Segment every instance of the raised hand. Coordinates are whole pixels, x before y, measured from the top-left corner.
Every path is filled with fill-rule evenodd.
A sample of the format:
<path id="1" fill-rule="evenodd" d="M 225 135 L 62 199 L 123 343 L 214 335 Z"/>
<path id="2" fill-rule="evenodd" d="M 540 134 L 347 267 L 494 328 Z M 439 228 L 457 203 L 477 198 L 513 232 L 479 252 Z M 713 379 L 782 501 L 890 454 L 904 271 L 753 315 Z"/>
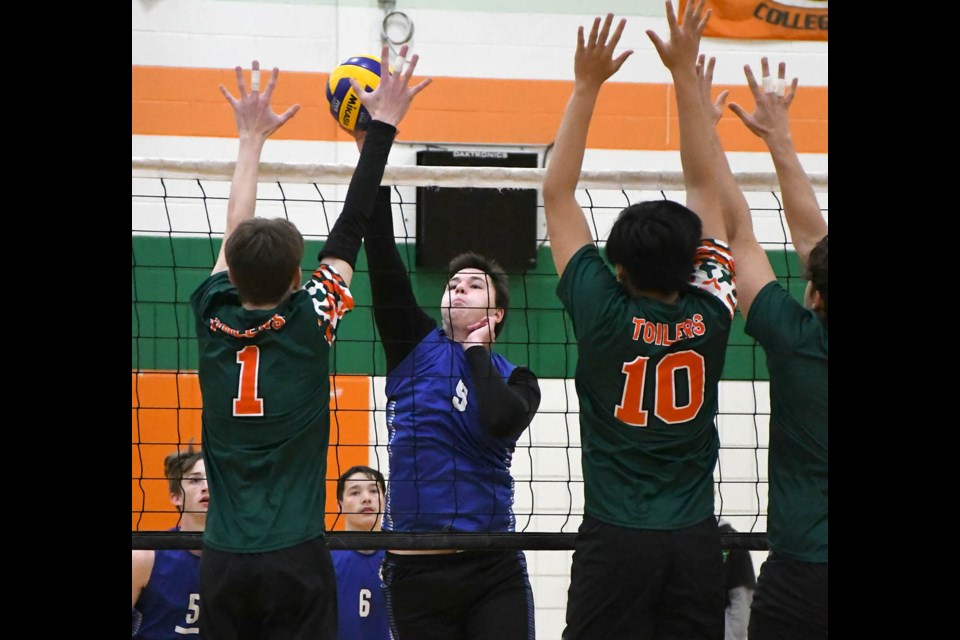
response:
<path id="1" fill-rule="evenodd" d="M 728 106 L 754 134 L 766 140 L 771 137 L 789 136 L 789 108 L 794 98 L 798 84 L 798 78 L 794 78 L 788 88 L 785 78 L 786 74 L 784 61 L 779 64 L 777 79 L 770 78 L 768 59 L 764 56 L 761 60 L 762 84 L 758 83 L 749 65 L 744 65 L 744 71 L 755 102 L 754 112 L 749 113 L 739 104 L 731 102 Z"/>
<path id="2" fill-rule="evenodd" d="M 219 85 L 220 90 L 234 109 L 239 137 L 251 136 L 264 140 L 296 114 L 300 108 L 300 104 L 295 104 L 279 115 L 272 111 L 270 103 L 280 70 L 274 66 L 269 80 L 263 93 L 259 92 L 260 74 L 259 61 L 253 60 L 251 69 L 251 92 L 246 91 L 242 66 L 235 67 L 239 94 L 239 99 L 235 98 L 223 85 Z"/>
<path id="3" fill-rule="evenodd" d="M 713 74 L 716 58 L 712 57 L 705 63 L 705 55 L 700 53 L 696 67 L 697 75 L 701 92 L 701 96 L 705 107 L 713 119 L 714 126 L 722 116 L 725 102 L 729 94 L 728 90 L 722 91 L 715 100 L 711 100 L 710 96 L 712 91 Z"/>
<path id="4" fill-rule="evenodd" d="M 381 66 L 380 81 L 376 89 L 366 93 L 356 80 L 351 78 L 350 83 L 364 105 L 374 119 L 396 126 L 405 115 L 414 97 L 433 81 L 431 77 L 425 79 L 413 87 L 408 86 L 419 59 L 419 54 L 414 54 L 408 64 L 406 58 L 409 46 L 405 45 L 400 49 L 398 67 L 391 72 L 389 62 L 389 47 L 384 44 L 381 54 Z"/>
<path id="5" fill-rule="evenodd" d="M 663 63 L 672 73 L 678 70 L 687 69 L 692 69 L 696 64 L 701 37 L 704 29 L 712 13 L 711 9 L 703 12 L 705 0 L 690 0 L 686 5 L 682 21 L 678 22 L 671 0 L 667 0 L 665 4 L 670 36 L 669 41 L 665 42 L 652 30 L 647 30 L 646 33 L 654 45 Z"/>
<path id="6" fill-rule="evenodd" d="M 614 59 L 613 54 L 618 43 L 626 23 L 625 19 L 620 20 L 612 36 L 610 36 L 610 28 L 612 24 L 613 14 L 607 14 L 601 29 L 599 17 L 595 18 L 589 37 L 585 41 L 583 25 L 578 28 L 578 37 L 574 68 L 577 85 L 593 88 L 597 88 L 612 75 L 617 72 L 634 50 L 626 50 Z"/>
<path id="7" fill-rule="evenodd" d="M 495 331 L 496 317 L 488 316 L 466 327 L 467 335 L 462 344 L 464 351 L 470 347 L 480 345 L 487 349 L 495 342 L 496 336 Z"/>

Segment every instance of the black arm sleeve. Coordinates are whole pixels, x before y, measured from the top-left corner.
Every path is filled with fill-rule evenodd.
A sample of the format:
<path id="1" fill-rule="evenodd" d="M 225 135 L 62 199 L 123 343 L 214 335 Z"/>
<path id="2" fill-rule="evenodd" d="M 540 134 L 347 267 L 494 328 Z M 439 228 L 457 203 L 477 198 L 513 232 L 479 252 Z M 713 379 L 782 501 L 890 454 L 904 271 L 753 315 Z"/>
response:
<path id="1" fill-rule="evenodd" d="M 375 120 L 370 123 L 362 148 L 359 160 L 350 182 L 342 211 L 318 256 L 318 261 L 322 261 L 325 255 L 333 256 L 345 261 L 354 268 L 364 234 L 372 213 L 378 188 L 381 182 L 389 153 L 397 130 L 394 126 Z"/>
<path id="2" fill-rule="evenodd" d="M 429 332 L 436 328 L 436 322 L 425 313 L 417 304 L 410 279 L 405 268 L 395 241 L 389 187 L 381 187 L 377 194 L 374 210 L 364 242 L 370 278 L 374 318 L 385 352 L 387 363 L 387 373 L 391 372 Z"/>
<path id="3" fill-rule="evenodd" d="M 526 367 L 517 366 L 506 382 L 493 367 L 490 354 L 484 347 L 477 345 L 466 350 L 466 355 L 473 374 L 474 389 L 477 394 L 482 425 L 491 436 L 499 438 L 518 435 L 529 426 L 539 407 L 541 396 L 539 385 L 535 374 Z"/>

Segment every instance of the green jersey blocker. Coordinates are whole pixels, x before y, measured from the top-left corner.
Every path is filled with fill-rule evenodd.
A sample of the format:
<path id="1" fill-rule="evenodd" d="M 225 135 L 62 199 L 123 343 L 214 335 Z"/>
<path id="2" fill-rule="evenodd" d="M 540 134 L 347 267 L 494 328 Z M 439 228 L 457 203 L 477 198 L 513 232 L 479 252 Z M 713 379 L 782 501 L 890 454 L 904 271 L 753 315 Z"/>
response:
<path id="1" fill-rule="evenodd" d="M 556 290 L 571 319 L 579 349 L 575 380 L 579 403 L 586 513 L 609 524 L 639 529 L 670 530 L 695 525 L 714 514 L 713 472 L 719 453 L 719 438 L 714 421 L 718 406 L 718 392 L 736 300 L 733 261 L 727 246 L 715 240 L 702 240 L 688 286 L 673 305 L 646 296 L 632 297 L 625 291 L 594 245 L 585 245 L 570 259 Z"/>
<path id="2" fill-rule="evenodd" d="M 326 264 L 321 264 L 308 282 L 274 310 L 245 310 L 225 271 L 212 275 L 190 296 L 199 344 L 199 382 L 203 400 L 202 441 L 210 498 L 203 544 L 222 551 L 237 553 L 265 552 L 288 548 L 324 534 L 326 460 L 329 441 L 329 356 L 339 319 L 355 305 L 343 278 Z"/>
<path id="3" fill-rule="evenodd" d="M 806 309 L 777 282 L 773 281 L 760 290 L 750 308 L 745 328 L 746 333 L 757 340 L 764 350 L 770 375 L 770 437 L 768 466 L 769 490 L 767 537 L 770 550 L 803 562 L 828 563 L 828 409 L 828 329 L 812 310 Z"/>

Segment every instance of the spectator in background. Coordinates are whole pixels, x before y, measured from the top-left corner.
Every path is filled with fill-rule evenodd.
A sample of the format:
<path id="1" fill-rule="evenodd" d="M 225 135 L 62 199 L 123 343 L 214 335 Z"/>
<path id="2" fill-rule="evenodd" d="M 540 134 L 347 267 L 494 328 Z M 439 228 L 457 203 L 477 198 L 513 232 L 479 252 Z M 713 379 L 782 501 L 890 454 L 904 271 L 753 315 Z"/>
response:
<path id="1" fill-rule="evenodd" d="M 386 550 L 360 550 L 348 549 L 331 551 L 337 582 L 338 612 L 338 634 L 340 640 L 390 640 L 386 606 L 380 575 L 380 569 Z M 383 475 L 377 470 L 367 466 L 357 465 L 347 470 L 338 480 L 337 496 L 346 531 L 381 531 L 383 508 L 386 487 Z"/>
<path id="2" fill-rule="evenodd" d="M 201 551 L 177 549 L 132 550 L 133 638 L 140 640 L 168 640 L 181 637 L 202 639 L 199 629 L 199 568 Z M 180 514 L 179 523 L 169 531 L 204 531 L 209 498 L 204 462 L 201 451 L 194 448 L 192 441 L 185 451 L 172 452 L 164 459 L 164 472 L 168 482 L 170 500 Z"/>

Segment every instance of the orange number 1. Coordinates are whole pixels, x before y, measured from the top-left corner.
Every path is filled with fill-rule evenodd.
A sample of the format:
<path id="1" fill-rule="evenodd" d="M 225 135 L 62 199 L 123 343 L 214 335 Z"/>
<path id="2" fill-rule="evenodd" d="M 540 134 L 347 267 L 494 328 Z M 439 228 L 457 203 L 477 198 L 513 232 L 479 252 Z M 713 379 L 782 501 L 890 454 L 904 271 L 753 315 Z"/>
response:
<path id="1" fill-rule="evenodd" d="M 245 347 L 237 352 L 236 361 L 241 365 L 238 395 L 233 401 L 233 416 L 263 416 L 263 400 L 257 397 L 258 387 L 259 353 L 259 348 L 251 345 Z"/>
<path id="2" fill-rule="evenodd" d="M 696 416 L 704 402 L 705 367 L 703 357 L 698 353 L 691 350 L 669 354 L 657 363 L 655 377 L 655 401 L 654 412 L 657 418 L 667 424 L 677 424 L 691 420 Z M 620 404 L 615 407 L 614 414 L 616 418 L 633 426 L 646 427 L 648 422 L 647 411 L 642 408 L 643 391 L 646 379 L 646 369 L 649 358 L 639 356 L 633 360 L 624 363 L 621 370 L 627 376 L 623 390 Z M 674 376 L 679 369 L 685 371 L 689 390 L 689 401 L 686 405 L 678 407 L 676 403 Z"/>

